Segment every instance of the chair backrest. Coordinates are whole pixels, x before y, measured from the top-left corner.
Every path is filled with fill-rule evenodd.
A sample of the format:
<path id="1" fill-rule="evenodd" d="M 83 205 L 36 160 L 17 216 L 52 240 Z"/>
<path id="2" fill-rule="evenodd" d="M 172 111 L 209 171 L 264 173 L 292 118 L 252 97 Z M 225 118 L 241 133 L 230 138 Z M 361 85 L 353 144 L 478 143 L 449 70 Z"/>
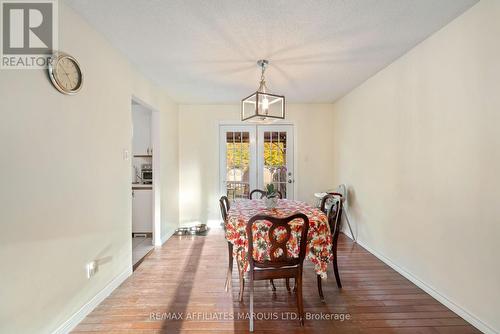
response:
<path id="1" fill-rule="evenodd" d="M 254 199 L 253 196 L 255 193 L 257 199 L 261 199 L 266 197 L 267 192 L 263 190 L 257 189 L 255 189 L 251 191 L 248 198 L 250 199 Z M 281 199 L 282 199 L 282 195 L 281 191 L 277 190 L 278 198 Z"/>
<path id="2" fill-rule="evenodd" d="M 309 228 L 309 220 L 305 214 L 297 213 L 290 216 L 282 218 L 264 215 L 257 215 L 252 217 L 247 224 L 246 229 L 248 240 L 248 254 L 247 254 L 251 271 L 254 267 L 265 268 L 278 268 L 286 266 L 302 265 L 306 254 L 307 237 Z M 267 221 L 272 224 L 269 229 L 268 234 L 270 245 L 269 250 L 270 260 L 260 262 L 254 259 L 253 254 L 253 235 L 252 228 L 254 223 L 259 221 Z M 287 244 L 292 235 L 291 228 L 289 223 L 297 219 L 303 220 L 303 223 L 301 229 L 299 249 L 299 255 L 297 258 L 289 257 L 287 250 Z M 286 230 L 286 235 L 278 239 L 274 233 L 277 228 L 284 229 Z M 276 257 L 276 251 L 281 250 L 280 254 Z"/>
<path id="3" fill-rule="evenodd" d="M 230 205 L 229 200 L 227 196 L 222 196 L 219 201 L 220 208 L 223 221 L 226 222 L 227 218 L 227 215 L 230 208 Z"/>
<path id="4" fill-rule="evenodd" d="M 230 208 L 230 202 L 227 196 L 223 196 L 220 198 L 224 201 L 226 208 L 227 212 L 229 212 Z"/>
<path id="5" fill-rule="evenodd" d="M 340 197 L 342 200 L 342 194 L 334 192 L 330 192 L 322 198 L 320 206 L 321 211 L 322 211 L 326 214 L 328 214 L 328 212 L 329 206 L 328 208 L 329 203 L 336 201 L 336 198 Z"/>
<path id="6" fill-rule="evenodd" d="M 332 238 L 332 249 L 335 257 L 336 256 L 337 244 L 342 224 L 342 217 L 343 205 L 341 197 L 336 197 L 335 200 L 336 202 L 332 204 L 328 211 L 328 221 Z"/>

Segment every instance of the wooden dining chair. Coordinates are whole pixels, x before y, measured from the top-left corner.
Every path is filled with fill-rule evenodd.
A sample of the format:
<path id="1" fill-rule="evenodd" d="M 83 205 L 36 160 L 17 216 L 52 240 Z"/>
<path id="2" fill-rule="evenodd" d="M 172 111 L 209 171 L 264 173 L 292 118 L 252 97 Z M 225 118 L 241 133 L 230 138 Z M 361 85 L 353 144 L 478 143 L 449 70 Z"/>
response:
<path id="1" fill-rule="evenodd" d="M 227 241 L 228 247 L 228 253 L 229 259 L 228 268 L 225 285 L 225 290 L 227 291 L 230 289 L 231 285 L 232 278 L 233 258 L 233 245 L 231 242 Z M 227 219 L 228 213 L 230 206 L 229 200 L 227 196 L 222 196 L 219 201 L 219 204 L 224 226 L 224 231 L 226 231 L 227 227 Z"/>
<path id="2" fill-rule="evenodd" d="M 266 191 L 258 189 L 255 189 L 251 191 L 248 198 L 250 199 L 254 199 L 254 197 L 255 194 L 257 199 L 261 199 L 265 197 L 267 193 Z M 273 280 L 271 278 L 270 283 L 273 291 L 276 291 L 276 287 Z M 289 292 L 290 290 L 290 288 L 289 279 L 286 279 L 286 287 Z M 282 195 L 281 191 L 277 190 L 278 198 L 281 199 L 282 199 Z"/>
<path id="3" fill-rule="evenodd" d="M 341 282 L 338 269 L 337 255 L 337 251 L 338 239 L 342 225 L 342 213 L 343 207 L 341 198 L 340 194 L 329 194 L 323 198 L 321 206 L 323 208 L 324 203 L 328 200 L 333 201 L 331 205 L 328 210 L 328 222 L 332 239 L 333 266 L 334 274 L 336 279 L 337 287 L 342 288 Z M 322 288 L 322 281 L 321 277 L 317 274 L 317 280 L 318 292 L 321 300 L 324 300 L 324 296 Z"/>
<path id="4" fill-rule="evenodd" d="M 265 197 L 267 193 L 266 191 L 258 189 L 255 189 L 251 191 L 248 198 L 251 199 L 261 199 Z M 283 198 L 282 195 L 281 191 L 277 190 L 278 198 L 281 199 Z"/>
<path id="5" fill-rule="evenodd" d="M 280 218 L 263 215 L 257 215 L 251 218 L 247 224 L 246 229 L 248 240 L 248 258 L 250 269 L 249 274 L 250 296 L 250 314 L 254 315 L 254 281 L 261 280 L 284 278 L 294 278 L 296 283 L 296 293 L 298 312 L 301 326 L 304 326 L 304 314 L 302 292 L 302 281 L 303 263 L 306 253 L 307 238 L 309 227 L 309 221 L 306 215 L 298 213 L 284 218 Z M 253 233 L 252 226 L 259 221 L 267 221 L 272 224 L 268 231 L 269 243 L 269 252 L 270 260 L 258 261 L 253 257 Z M 289 257 L 287 249 L 287 245 L 292 235 L 290 223 L 298 218 L 303 221 L 300 234 L 299 253 L 298 257 Z M 274 233 L 278 229 L 280 230 L 285 229 L 286 233 L 278 239 Z M 252 315 L 250 318 L 250 331 L 253 332 L 254 325 Z"/>
<path id="6" fill-rule="evenodd" d="M 337 198 L 341 198 L 342 200 L 342 194 L 335 192 L 331 192 L 322 198 L 320 206 L 321 211 L 322 211 L 326 214 L 328 214 L 329 204 L 334 202 L 336 199 Z"/>

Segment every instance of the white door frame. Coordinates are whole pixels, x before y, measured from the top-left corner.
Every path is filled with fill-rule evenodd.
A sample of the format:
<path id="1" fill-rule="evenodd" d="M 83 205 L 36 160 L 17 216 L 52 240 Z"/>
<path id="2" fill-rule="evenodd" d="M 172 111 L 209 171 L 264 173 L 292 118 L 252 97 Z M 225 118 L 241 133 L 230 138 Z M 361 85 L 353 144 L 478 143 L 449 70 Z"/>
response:
<path id="1" fill-rule="evenodd" d="M 161 178 L 160 171 L 160 147 L 161 143 L 160 136 L 160 111 L 136 96 L 132 94 L 131 100 L 132 101 L 143 106 L 152 111 L 151 124 L 151 138 L 153 151 L 152 166 L 153 170 L 152 209 L 152 215 L 153 219 L 152 223 L 153 239 L 153 245 L 158 247 L 162 245 L 161 226 L 161 200 L 160 182 Z M 129 155 L 133 158 L 133 152 Z M 130 111 L 130 116 L 132 116 L 132 111 Z"/>
<path id="2" fill-rule="evenodd" d="M 298 163 L 297 146 L 298 130 L 293 121 L 278 121 L 270 125 L 288 125 L 292 126 L 293 130 L 293 163 L 294 175 L 293 198 L 296 199 L 297 197 L 297 185 L 300 178 Z M 247 122 L 239 121 L 221 121 L 216 122 L 217 132 L 216 130 L 217 140 L 218 146 L 220 151 L 221 143 L 226 140 L 221 141 L 220 130 L 221 126 L 244 126 L 248 127 L 253 126 L 256 130 L 258 124 L 251 124 Z M 225 160 L 223 164 L 221 162 L 222 156 L 219 151 L 219 197 L 225 194 L 225 190 L 222 186 L 222 181 L 221 174 L 222 168 L 223 166 L 225 171 Z"/>

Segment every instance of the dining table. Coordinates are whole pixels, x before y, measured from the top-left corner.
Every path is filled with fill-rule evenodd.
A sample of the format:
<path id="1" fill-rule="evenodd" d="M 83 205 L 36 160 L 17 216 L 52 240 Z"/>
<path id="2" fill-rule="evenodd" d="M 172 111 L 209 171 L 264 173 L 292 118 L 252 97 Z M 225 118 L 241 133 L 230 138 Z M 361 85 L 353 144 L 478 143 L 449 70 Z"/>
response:
<path id="1" fill-rule="evenodd" d="M 327 268 L 332 259 L 332 238 L 327 217 L 321 210 L 301 201 L 285 199 L 279 199 L 275 208 L 267 208 L 264 199 L 235 199 L 228 212 L 226 227 L 226 239 L 233 244 L 233 256 L 237 262 L 240 272 L 244 273 L 250 269 L 247 256 L 248 250 L 248 240 L 246 228 L 248 222 L 254 215 L 267 215 L 282 218 L 297 213 L 304 213 L 309 218 L 309 228 L 307 238 L 306 259 L 314 264 L 314 271 L 323 278 L 327 278 Z M 272 224 L 267 221 L 258 221 L 253 226 L 254 259 L 261 261 L 270 259 L 269 250 L 270 246 L 269 229 Z M 299 240 L 303 221 L 298 219 L 290 222 L 291 236 L 287 243 L 287 252 L 289 257 L 298 257 L 299 251 Z"/>

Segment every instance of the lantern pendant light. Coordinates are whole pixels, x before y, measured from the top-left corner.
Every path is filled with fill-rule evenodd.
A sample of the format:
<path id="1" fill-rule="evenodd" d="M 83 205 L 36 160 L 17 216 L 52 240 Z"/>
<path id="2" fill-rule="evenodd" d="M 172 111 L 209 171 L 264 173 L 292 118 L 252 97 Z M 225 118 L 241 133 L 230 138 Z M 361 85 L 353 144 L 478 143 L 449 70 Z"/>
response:
<path id="1" fill-rule="evenodd" d="M 259 88 L 255 93 L 245 98 L 241 102 L 241 120 L 244 121 L 260 123 L 270 123 L 277 120 L 285 118 L 285 96 L 268 93 L 265 80 L 265 71 L 269 64 L 269 61 L 265 60 L 260 60 L 256 63 L 261 69 L 261 76 Z"/>

